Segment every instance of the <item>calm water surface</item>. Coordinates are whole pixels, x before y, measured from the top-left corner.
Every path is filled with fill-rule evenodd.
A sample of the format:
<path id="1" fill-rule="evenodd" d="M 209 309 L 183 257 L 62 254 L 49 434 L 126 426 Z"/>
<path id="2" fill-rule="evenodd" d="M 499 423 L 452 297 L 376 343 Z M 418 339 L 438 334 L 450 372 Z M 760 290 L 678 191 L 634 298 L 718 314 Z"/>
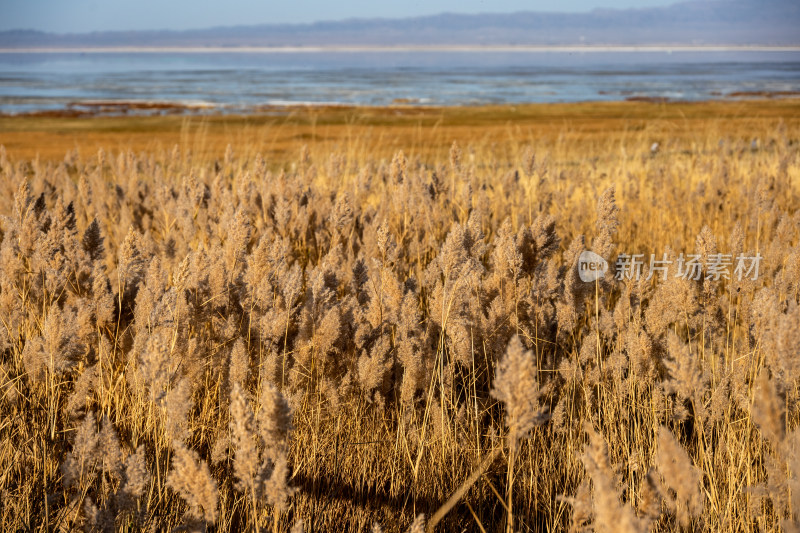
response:
<path id="1" fill-rule="evenodd" d="M 147 103 L 160 102 L 189 105 L 193 112 L 237 112 L 292 103 L 385 105 L 399 102 L 430 105 L 621 100 L 632 98 L 667 98 L 673 100 L 696 100 L 737 97 L 736 92 L 800 92 L 800 52 L 634 52 L 384 51 L 349 52 L 87 53 L 0 53 L 0 113 L 12 114 L 48 110 L 83 109 L 102 101 Z"/>

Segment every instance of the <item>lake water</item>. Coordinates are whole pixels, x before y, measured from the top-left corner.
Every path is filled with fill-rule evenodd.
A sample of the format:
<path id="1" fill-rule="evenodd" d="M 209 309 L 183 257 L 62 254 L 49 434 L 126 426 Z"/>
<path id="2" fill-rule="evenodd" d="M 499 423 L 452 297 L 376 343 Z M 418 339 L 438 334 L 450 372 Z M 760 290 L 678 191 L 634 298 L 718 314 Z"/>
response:
<path id="1" fill-rule="evenodd" d="M 564 102 L 662 98 L 673 100 L 698 100 L 739 97 L 751 92 L 787 93 L 800 92 L 800 52 L 728 51 L 587 52 L 583 51 L 367 51 L 208 52 L 60 53 L 0 53 L 0 113 L 9 114 L 56 110 L 101 108 L 114 113 L 114 103 L 162 103 L 188 105 L 191 112 L 238 112 L 296 103 L 383 105 L 402 103 L 425 105 L 463 105 L 495 103 Z M 162 112 L 153 106 L 141 112 Z"/>

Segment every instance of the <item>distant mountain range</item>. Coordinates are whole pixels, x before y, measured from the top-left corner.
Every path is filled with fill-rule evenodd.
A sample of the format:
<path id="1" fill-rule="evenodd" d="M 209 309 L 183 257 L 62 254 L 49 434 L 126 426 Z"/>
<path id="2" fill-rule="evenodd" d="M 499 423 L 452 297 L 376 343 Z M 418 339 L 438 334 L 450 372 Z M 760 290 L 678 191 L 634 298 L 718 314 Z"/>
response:
<path id="1" fill-rule="evenodd" d="M 793 0 L 694 0 L 659 8 L 631 9 L 599 9 L 586 13 L 528 12 L 468 15 L 447 13 L 433 16 L 399 19 L 357 19 L 309 24 L 254 25 L 179 31 L 121 31 L 78 34 L 58 34 L 29 30 L 0 31 L 0 48 L 185 47 L 279 47 L 342 46 L 452 46 L 643 45 L 800 45 L 800 2 Z"/>

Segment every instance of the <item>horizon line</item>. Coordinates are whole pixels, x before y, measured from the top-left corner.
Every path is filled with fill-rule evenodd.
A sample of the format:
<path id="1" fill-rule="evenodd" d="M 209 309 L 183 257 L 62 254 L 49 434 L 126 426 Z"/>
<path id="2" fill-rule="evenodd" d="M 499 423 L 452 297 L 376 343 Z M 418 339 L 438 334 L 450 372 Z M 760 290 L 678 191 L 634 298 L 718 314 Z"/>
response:
<path id="1" fill-rule="evenodd" d="M 668 44 L 648 45 L 641 45 L 347 45 L 271 46 L 99 46 L 69 47 L 0 47 L 0 54 L 27 53 L 309 53 L 332 52 L 348 53 L 369 52 L 561 52 L 668 52 L 800 52 L 800 44 L 794 45 L 696 45 Z"/>

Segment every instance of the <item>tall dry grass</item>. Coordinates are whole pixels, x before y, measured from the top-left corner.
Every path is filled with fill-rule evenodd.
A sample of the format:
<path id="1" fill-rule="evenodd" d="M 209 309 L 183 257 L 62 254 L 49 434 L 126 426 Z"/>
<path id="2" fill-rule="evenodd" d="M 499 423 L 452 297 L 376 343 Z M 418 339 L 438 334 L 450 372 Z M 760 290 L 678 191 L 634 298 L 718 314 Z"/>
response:
<path id="1" fill-rule="evenodd" d="M 2 244 L 0 248 L 0 480 L 1 530 L 72 530 L 359 531 L 800 530 L 800 432 L 799 428 L 800 298 L 799 131 L 784 127 L 751 139 L 709 129 L 691 147 L 667 142 L 651 153 L 649 139 L 633 136 L 614 153 L 546 152 L 511 140 L 503 147 L 452 144 L 447 158 L 427 160 L 398 153 L 389 161 L 358 152 L 328 153 L 302 149 L 288 165 L 278 165 L 233 147 L 209 165 L 184 152 L 71 154 L 58 164 L 11 159 L 0 149 Z M 575 262 L 584 249 L 595 250 L 613 264 L 618 254 L 699 255 L 700 280 L 654 276 L 618 281 L 610 273 L 593 284 L 580 281 Z M 709 268 L 717 253 L 763 255 L 758 279 L 714 279 Z"/>

